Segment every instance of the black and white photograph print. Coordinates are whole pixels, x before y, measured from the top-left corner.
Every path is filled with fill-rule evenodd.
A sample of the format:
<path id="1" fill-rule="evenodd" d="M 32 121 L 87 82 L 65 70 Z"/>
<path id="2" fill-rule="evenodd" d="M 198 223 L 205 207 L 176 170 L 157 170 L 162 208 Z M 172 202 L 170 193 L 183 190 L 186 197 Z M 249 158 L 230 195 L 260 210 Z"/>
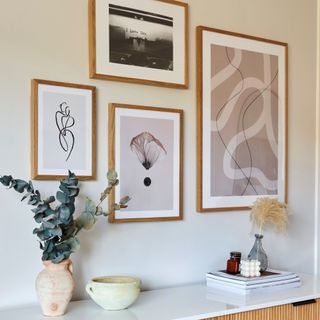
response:
<path id="1" fill-rule="evenodd" d="M 184 89 L 188 87 L 188 4 L 183 2 L 168 0 L 141 0 L 137 1 L 127 0 L 89 0 L 89 30 L 90 48 L 89 52 L 90 64 L 90 77 L 101 79 L 171 87 Z"/>
<path id="2" fill-rule="evenodd" d="M 95 173 L 94 153 L 95 147 L 95 87 L 82 85 L 41 80 L 32 80 L 32 175 L 33 179 L 53 180 L 60 179 L 68 174 L 68 170 L 72 170 L 81 180 L 94 179 Z"/>
<path id="3" fill-rule="evenodd" d="M 172 71 L 174 67 L 173 64 L 173 18 L 171 17 L 135 9 L 109 4 L 109 18 L 110 62 L 159 69 L 168 70 Z"/>

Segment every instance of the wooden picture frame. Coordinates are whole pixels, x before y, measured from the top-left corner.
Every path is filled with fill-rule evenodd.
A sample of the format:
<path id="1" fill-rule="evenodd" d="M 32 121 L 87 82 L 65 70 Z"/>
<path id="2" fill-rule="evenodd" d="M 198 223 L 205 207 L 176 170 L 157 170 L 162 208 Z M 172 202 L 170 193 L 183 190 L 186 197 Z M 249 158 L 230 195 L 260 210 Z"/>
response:
<path id="1" fill-rule="evenodd" d="M 171 0 L 158 0 L 154 1 L 144 0 L 135 1 L 127 0 L 89 0 L 89 70 L 90 78 L 127 82 L 184 89 L 188 88 L 188 3 Z"/>
<path id="2" fill-rule="evenodd" d="M 221 30 L 198 25 L 197 30 L 197 181 L 197 212 L 236 210 L 247 210 L 257 198 L 265 196 L 276 198 L 280 201 L 287 202 L 287 108 L 288 86 L 287 82 L 288 58 L 288 45 L 282 42 Z"/>
<path id="3" fill-rule="evenodd" d="M 69 170 L 75 173 L 80 180 L 90 180 L 95 179 L 96 175 L 96 88 L 92 86 L 36 79 L 31 80 L 31 142 L 32 146 L 31 157 L 31 171 L 32 179 L 41 180 L 59 180 L 63 178 L 67 175 Z"/>
<path id="4" fill-rule="evenodd" d="M 108 218 L 110 222 L 170 221 L 182 219 L 183 159 L 183 110 L 121 104 L 109 104 L 109 168 L 113 168 L 118 172 L 120 183 L 111 195 L 109 201 L 111 214 Z M 127 208 L 112 212 L 112 204 L 127 195 L 131 198 Z"/>

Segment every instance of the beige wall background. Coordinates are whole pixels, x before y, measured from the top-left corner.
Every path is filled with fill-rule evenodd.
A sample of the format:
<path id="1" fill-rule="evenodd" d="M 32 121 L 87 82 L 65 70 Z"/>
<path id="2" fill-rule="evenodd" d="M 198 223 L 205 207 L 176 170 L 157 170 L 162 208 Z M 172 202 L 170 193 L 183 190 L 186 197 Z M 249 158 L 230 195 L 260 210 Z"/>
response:
<path id="1" fill-rule="evenodd" d="M 283 41 L 289 43 L 289 204 L 292 214 L 287 235 L 278 235 L 266 231 L 264 243 L 272 267 L 310 273 L 314 272 L 315 250 L 315 221 L 316 74 L 317 0 L 267 0 L 188 0 L 190 7 L 190 86 L 188 90 L 181 90 L 88 79 L 88 55 L 87 0 L 27 0 L 0 0 L 0 58 L 0 172 L 24 179 L 30 179 L 30 80 L 34 78 L 95 85 L 98 91 L 97 120 L 97 181 L 81 183 L 81 195 L 78 200 L 78 209 L 82 207 L 86 195 L 97 201 L 106 181 L 108 136 L 107 129 L 107 104 L 113 102 L 185 109 L 184 221 L 175 222 L 117 224 L 111 225 L 103 220 L 98 223 L 93 231 L 81 233 L 81 249 L 73 257 L 77 288 L 74 298 L 86 298 L 84 285 L 93 276 L 111 274 L 126 274 L 138 276 L 142 279 L 144 289 L 158 288 L 203 281 L 208 270 L 223 268 L 231 250 L 239 250 L 247 255 L 253 243 L 248 212 L 200 214 L 195 211 L 196 183 L 196 97 L 195 26 L 202 25 Z M 19 194 L 1 189 L 0 194 L 0 308 L 35 301 L 34 282 L 36 275 L 42 268 L 37 240 L 31 232 L 35 226 L 30 209 L 26 203 L 20 203 Z M 35 186 L 46 196 L 56 193 L 58 182 L 34 182 Z"/>

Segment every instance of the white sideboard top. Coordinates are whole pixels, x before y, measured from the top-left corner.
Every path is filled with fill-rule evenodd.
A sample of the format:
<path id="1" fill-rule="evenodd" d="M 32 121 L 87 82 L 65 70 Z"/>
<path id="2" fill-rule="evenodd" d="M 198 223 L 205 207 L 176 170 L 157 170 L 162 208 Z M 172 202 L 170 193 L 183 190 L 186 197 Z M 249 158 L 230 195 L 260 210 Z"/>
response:
<path id="1" fill-rule="evenodd" d="M 191 285 L 157 290 L 142 292 L 137 300 L 129 309 L 121 311 L 107 311 L 102 309 L 91 300 L 79 301 L 70 303 L 66 314 L 61 317 L 53 318 L 59 320 L 196 320 L 268 307 L 269 307 L 301 301 L 318 298 L 320 297 L 320 278 L 309 275 L 301 275 L 302 283 L 301 287 L 288 290 L 280 290 L 275 292 L 257 293 L 245 296 L 232 294 L 224 291 L 212 290 L 207 290 L 206 284 Z M 40 308 L 37 304 L 30 306 L 18 307 L 14 309 L 4 309 L 0 310 L 0 320 L 45 320 L 52 319 L 42 316 Z"/>

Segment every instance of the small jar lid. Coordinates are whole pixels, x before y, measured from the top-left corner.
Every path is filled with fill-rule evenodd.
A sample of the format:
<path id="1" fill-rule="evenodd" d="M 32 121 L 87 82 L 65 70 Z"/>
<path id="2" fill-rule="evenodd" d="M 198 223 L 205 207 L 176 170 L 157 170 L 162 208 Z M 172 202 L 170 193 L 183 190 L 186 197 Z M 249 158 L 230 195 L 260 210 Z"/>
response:
<path id="1" fill-rule="evenodd" d="M 230 251 L 230 256 L 236 258 L 241 258 L 241 252 L 236 251 L 232 251 L 231 253 Z"/>

